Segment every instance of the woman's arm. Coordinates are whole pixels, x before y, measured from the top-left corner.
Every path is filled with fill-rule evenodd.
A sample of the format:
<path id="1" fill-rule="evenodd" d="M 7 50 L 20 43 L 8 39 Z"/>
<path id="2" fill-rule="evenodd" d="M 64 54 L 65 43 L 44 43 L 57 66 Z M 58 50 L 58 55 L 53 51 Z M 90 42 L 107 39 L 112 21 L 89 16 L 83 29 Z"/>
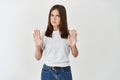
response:
<path id="1" fill-rule="evenodd" d="M 40 30 L 36 29 L 35 31 L 34 29 L 33 38 L 34 36 L 35 48 L 36 48 L 35 51 L 35 57 L 38 61 L 39 60 L 41 59 L 43 50 L 42 47 L 43 40 L 43 36 L 40 36 Z"/>
<path id="2" fill-rule="evenodd" d="M 41 47 L 36 47 L 35 54 L 35 58 L 38 60 L 40 60 L 42 56 L 43 51 Z"/>
<path id="3" fill-rule="evenodd" d="M 79 56 L 78 55 L 78 50 L 76 45 L 75 45 L 71 47 L 72 55 L 75 57 Z"/>
<path id="4" fill-rule="evenodd" d="M 78 56 L 78 50 L 76 45 L 77 39 L 77 35 L 76 30 L 72 29 L 74 30 L 71 30 L 71 34 L 69 35 L 68 36 L 68 42 L 71 48 L 72 54 L 75 58 L 76 57 Z"/>

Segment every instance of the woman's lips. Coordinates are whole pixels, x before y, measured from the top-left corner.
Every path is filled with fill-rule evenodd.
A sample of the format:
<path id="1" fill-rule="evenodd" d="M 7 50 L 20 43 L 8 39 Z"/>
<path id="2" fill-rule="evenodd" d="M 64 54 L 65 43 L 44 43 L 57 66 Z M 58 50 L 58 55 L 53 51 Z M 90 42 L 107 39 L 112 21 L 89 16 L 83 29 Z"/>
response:
<path id="1" fill-rule="evenodd" d="M 54 24 L 56 24 L 56 22 L 51 22 Z"/>

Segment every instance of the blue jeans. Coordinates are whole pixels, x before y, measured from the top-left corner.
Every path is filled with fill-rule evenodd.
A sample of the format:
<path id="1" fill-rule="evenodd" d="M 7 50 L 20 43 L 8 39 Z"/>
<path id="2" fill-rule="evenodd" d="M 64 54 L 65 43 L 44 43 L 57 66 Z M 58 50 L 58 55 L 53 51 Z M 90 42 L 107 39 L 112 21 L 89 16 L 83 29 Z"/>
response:
<path id="1" fill-rule="evenodd" d="M 41 80 L 72 80 L 72 77 L 71 70 L 70 66 L 66 67 L 50 67 L 44 64 L 42 70 L 41 76 Z"/>

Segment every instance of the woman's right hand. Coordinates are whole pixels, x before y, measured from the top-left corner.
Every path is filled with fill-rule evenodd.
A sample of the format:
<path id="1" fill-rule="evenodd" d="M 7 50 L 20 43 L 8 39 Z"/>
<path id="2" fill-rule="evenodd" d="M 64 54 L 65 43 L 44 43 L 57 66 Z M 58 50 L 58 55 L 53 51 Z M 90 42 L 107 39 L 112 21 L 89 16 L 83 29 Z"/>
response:
<path id="1" fill-rule="evenodd" d="M 43 37 L 44 36 L 40 36 L 40 30 L 36 29 L 37 30 L 34 30 L 33 36 L 34 38 L 35 46 L 38 48 L 42 47 Z"/>

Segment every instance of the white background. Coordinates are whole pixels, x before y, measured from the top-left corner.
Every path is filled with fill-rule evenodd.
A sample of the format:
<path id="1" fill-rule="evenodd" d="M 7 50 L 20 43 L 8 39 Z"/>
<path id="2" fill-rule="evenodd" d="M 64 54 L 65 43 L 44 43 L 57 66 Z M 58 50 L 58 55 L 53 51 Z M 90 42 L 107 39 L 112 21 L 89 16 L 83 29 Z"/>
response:
<path id="1" fill-rule="evenodd" d="M 72 68 L 73 80 L 120 80 L 120 26 L 120 0 L 0 0 L 0 80 L 40 80 L 40 75 L 42 66 L 44 62 L 44 57 L 40 60 L 42 61 L 37 61 L 34 56 L 35 46 L 34 48 L 33 34 L 33 30 L 37 28 L 43 31 L 46 29 L 48 18 L 48 14 L 51 7 L 55 4 L 61 4 L 65 6 L 67 11 L 68 23 L 69 29 L 76 29 L 78 34 L 78 40 L 77 45 L 79 52 L 79 56 L 75 59 L 71 54 L 70 56 L 71 66 Z"/>

